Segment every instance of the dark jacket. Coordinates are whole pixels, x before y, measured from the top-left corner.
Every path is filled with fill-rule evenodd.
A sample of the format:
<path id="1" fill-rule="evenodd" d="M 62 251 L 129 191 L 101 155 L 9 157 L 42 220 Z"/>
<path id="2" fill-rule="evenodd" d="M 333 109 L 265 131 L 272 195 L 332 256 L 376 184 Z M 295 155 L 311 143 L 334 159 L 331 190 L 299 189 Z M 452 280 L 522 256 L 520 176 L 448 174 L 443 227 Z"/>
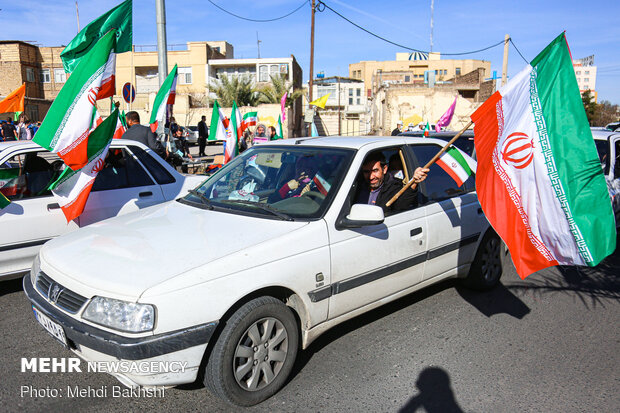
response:
<path id="1" fill-rule="evenodd" d="M 386 216 L 405 210 L 411 209 L 417 206 L 417 188 L 413 190 L 409 188 L 389 207 L 386 206 L 387 202 L 397 193 L 399 192 L 403 185 L 401 180 L 393 178 L 391 174 L 387 174 L 377 197 L 375 205 L 379 206 L 383 209 Z M 366 187 L 360 191 L 357 202 L 364 203 L 368 203 L 369 194 L 369 189 Z"/>
<path id="2" fill-rule="evenodd" d="M 137 124 L 133 124 L 122 136 L 122 139 L 127 139 L 136 141 L 140 142 L 144 144 L 157 153 L 163 157 L 164 155 L 164 149 L 161 143 L 156 139 L 156 135 L 151 131 L 149 127 Z"/>
<path id="3" fill-rule="evenodd" d="M 201 137 L 207 138 L 208 136 L 208 128 L 205 121 L 200 121 L 198 124 L 198 131 L 199 137 L 203 138 Z"/>
<path id="4" fill-rule="evenodd" d="M 391 132 L 391 136 L 396 136 L 400 134 L 401 133 L 403 133 L 397 128 L 396 128 Z"/>

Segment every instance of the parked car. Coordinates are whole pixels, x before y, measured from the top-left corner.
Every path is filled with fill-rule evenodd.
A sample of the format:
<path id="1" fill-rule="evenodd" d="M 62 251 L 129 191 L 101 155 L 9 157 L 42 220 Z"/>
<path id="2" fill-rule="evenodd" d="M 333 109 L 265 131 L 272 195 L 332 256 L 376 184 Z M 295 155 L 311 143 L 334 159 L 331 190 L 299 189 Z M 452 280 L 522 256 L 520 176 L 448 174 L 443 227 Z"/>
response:
<path id="1" fill-rule="evenodd" d="M 616 220 L 616 227 L 620 227 L 620 133 L 615 133 L 608 130 L 601 130 L 593 129 L 592 132 L 607 184 L 614 213 Z"/>
<path id="2" fill-rule="evenodd" d="M 125 140 L 113 140 L 106 163 L 94 183 L 83 213 L 76 219 L 67 223 L 65 217 L 47 186 L 56 179 L 65 165 L 59 157 L 31 141 L 0 142 L 0 192 L 12 201 L 0 212 L 0 279 L 6 279 L 21 275 L 28 271 L 42 244 L 54 237 L 101 220 L 176 198 L 202 182 L 202 177 L 187 177 L 178 173 L 157 155 L 141 143 Z"/>
<path id="3" fill-rule="evenodd" d="M 186 131 L 186 136 L 187 142 L 191 145 L 197 145 L 198 143 L 199 134 L 198 131 L 198 127 L 196 126 L 187 126 Z"/>
<path id="4" fill-rule="evenodd" d="M 254 405 L 273 395 L 286 383 L 299 349 L 304 349 L 325 331 L 349 319 L 429 285 L 457 276 L 472 287 L 484 289 L 495 287 L 502 273 L 502 242 L 491 229 L 478 203 L 472 175 L 461 187 L 437 165 L 433 165 L 427 179 L 420 185 L 418 196 L 398 212 L 386 215 L 380 206 L 355 203 L 359 191 L 366 185 L 360 172 L 364 160 L 379 152 L 388 160 L 395 156 L 405 161 L 400 165 L 410 177 L 417 166 L 426 163 L 445 143 L 438 139 L 401 137 L 327 138 L 293 139 L 256 145 L 233 159 L 195 190 L 178 200 L 91 225 L 48 242 L 41 250 L 29 276 L 24 277 L 24 291 L 31 300 L 36 318 L 55 338 L 85 360 L 106 362 L 133 361 L 156 363 L 172 360 L 188 363 L 184 371 L 112 372 L 123 383 L 130 386 L 176 385 L 195 381 L 200 372 L 208 389 L 231 404 Z M 290 180 L 303 175 L 309 176 L 296 186 Z M 474 170 L 475 161 L 463 154 Z"/>
<path id="5" fill-rule="evenodd" d="M 473 130 L 467 130 L 458 138 L 454 145 L 475 159 L 474 134 Z M 447 142 L 455 136 L 459 131 L 443 131 L 439 132 L 431 131 L 428 137 L 433 138 L 441 139 Z M 424 137 L 424 131 L 414 131 L 412 132 L 404 132 L 399 135 L 401 136 L 407 136 Z"/>

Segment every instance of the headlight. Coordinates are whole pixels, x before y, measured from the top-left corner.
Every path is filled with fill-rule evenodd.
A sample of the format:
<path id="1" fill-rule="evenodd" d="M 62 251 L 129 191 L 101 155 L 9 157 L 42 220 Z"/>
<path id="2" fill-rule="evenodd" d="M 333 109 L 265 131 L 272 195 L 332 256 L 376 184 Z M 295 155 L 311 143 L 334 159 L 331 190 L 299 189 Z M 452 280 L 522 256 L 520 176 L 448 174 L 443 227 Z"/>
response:
<path id="1" fill-rule="evenodd" d="M 30 272 L 30 280 L 34 288 L 35 287 L 36 289 L 36 283 L 40 269 L 40 259 L 38 254 L 37 254 L 32 265 Z"/>
<path id="2" fill-rule="evenodd" d="M 154 326 L 155 316 L 155 309 L 153 305 L 128 302 L 99 296 L 95 296 L 87 306 L 82 316 L 85 319 L 104 326 L 114 329 L 129 332 L 142 332 L 152 330 Z"/>

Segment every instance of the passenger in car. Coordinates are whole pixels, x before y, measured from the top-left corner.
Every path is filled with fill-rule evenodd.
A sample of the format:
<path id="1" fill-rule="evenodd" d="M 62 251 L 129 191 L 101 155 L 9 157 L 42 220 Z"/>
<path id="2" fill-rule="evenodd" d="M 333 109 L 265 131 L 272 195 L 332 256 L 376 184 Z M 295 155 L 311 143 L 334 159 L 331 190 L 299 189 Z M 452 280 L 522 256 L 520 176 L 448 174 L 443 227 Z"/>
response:
<path id="1" fill-rule="evenodd" d="M 362 174 L 366 185 L 362 186 L 358 194 L 356 202 L 380 206 L 384 211 L 385 216 L 396 212 L 414 208 L 417 204 L 417 188 L 405 191 L 391 206 L 387 207 L 386 204 L 403 186 L 401 181 L 394 178 L 388 171 L 388 166 L 384 155 L 380 152 L 376 152 L 369 155 L 365 160 L 362 166 Z M 419 183 L 425 180 L 429 169 L 419 167 L 415 170 L 413 178 L 415 182 Z"/>
<path id="2" fill-rule="evenodd" d="M 314 157 L 308 156 L 302 156 L 296 161 L 295 168 L 295 173 L 294 178 L 285 183 L 285 184 L 270 196 L 269 202 L 275 202 L 279 200 L 301 195 L 310 190 L 310 185 L 317 169 Z"/>

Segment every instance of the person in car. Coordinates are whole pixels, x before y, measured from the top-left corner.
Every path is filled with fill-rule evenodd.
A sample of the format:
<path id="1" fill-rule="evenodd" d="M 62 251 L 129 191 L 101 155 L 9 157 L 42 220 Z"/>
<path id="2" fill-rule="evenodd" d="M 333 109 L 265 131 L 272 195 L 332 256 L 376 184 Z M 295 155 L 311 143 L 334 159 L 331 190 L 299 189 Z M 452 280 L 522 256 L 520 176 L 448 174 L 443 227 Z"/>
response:
<path id="1" fill-rule="evenodd" d="M 416 206 L 417 200 L 417 187 L 406 191 L 391 205 L 387 208 L 386 204 L 393 196 L 403 188 L 402 181 L 394 178 L 388 172 L 388 165 L 385 158 L 382 153 L 378 152 L 371 154 L 364 162 L 362 166 L 362 174 L 366 185 L 359 192 L 357 198 L 357 203 L 362 203 L 379 206 L 384 210 L 384 214 L 388 215 L 395 212 L 410 209 Z M 429 169 L 419 167 L 415 170 L 413 178 L 417 184 L 425 180 Z"/>
<path id="2" fill-rule="evenodd" d="M 308 156 L 302 156 L 296 161 L 295 168 L 295 173 L 294 178 L 290 180 L 270 196 L 269 202 L 275 202 L 282 199 L 286 199 L 292 197 L 300 196 L 311 189 L 312 178 L 313 178 L 316 172 L 317 168 L 314 157 Z"/>

